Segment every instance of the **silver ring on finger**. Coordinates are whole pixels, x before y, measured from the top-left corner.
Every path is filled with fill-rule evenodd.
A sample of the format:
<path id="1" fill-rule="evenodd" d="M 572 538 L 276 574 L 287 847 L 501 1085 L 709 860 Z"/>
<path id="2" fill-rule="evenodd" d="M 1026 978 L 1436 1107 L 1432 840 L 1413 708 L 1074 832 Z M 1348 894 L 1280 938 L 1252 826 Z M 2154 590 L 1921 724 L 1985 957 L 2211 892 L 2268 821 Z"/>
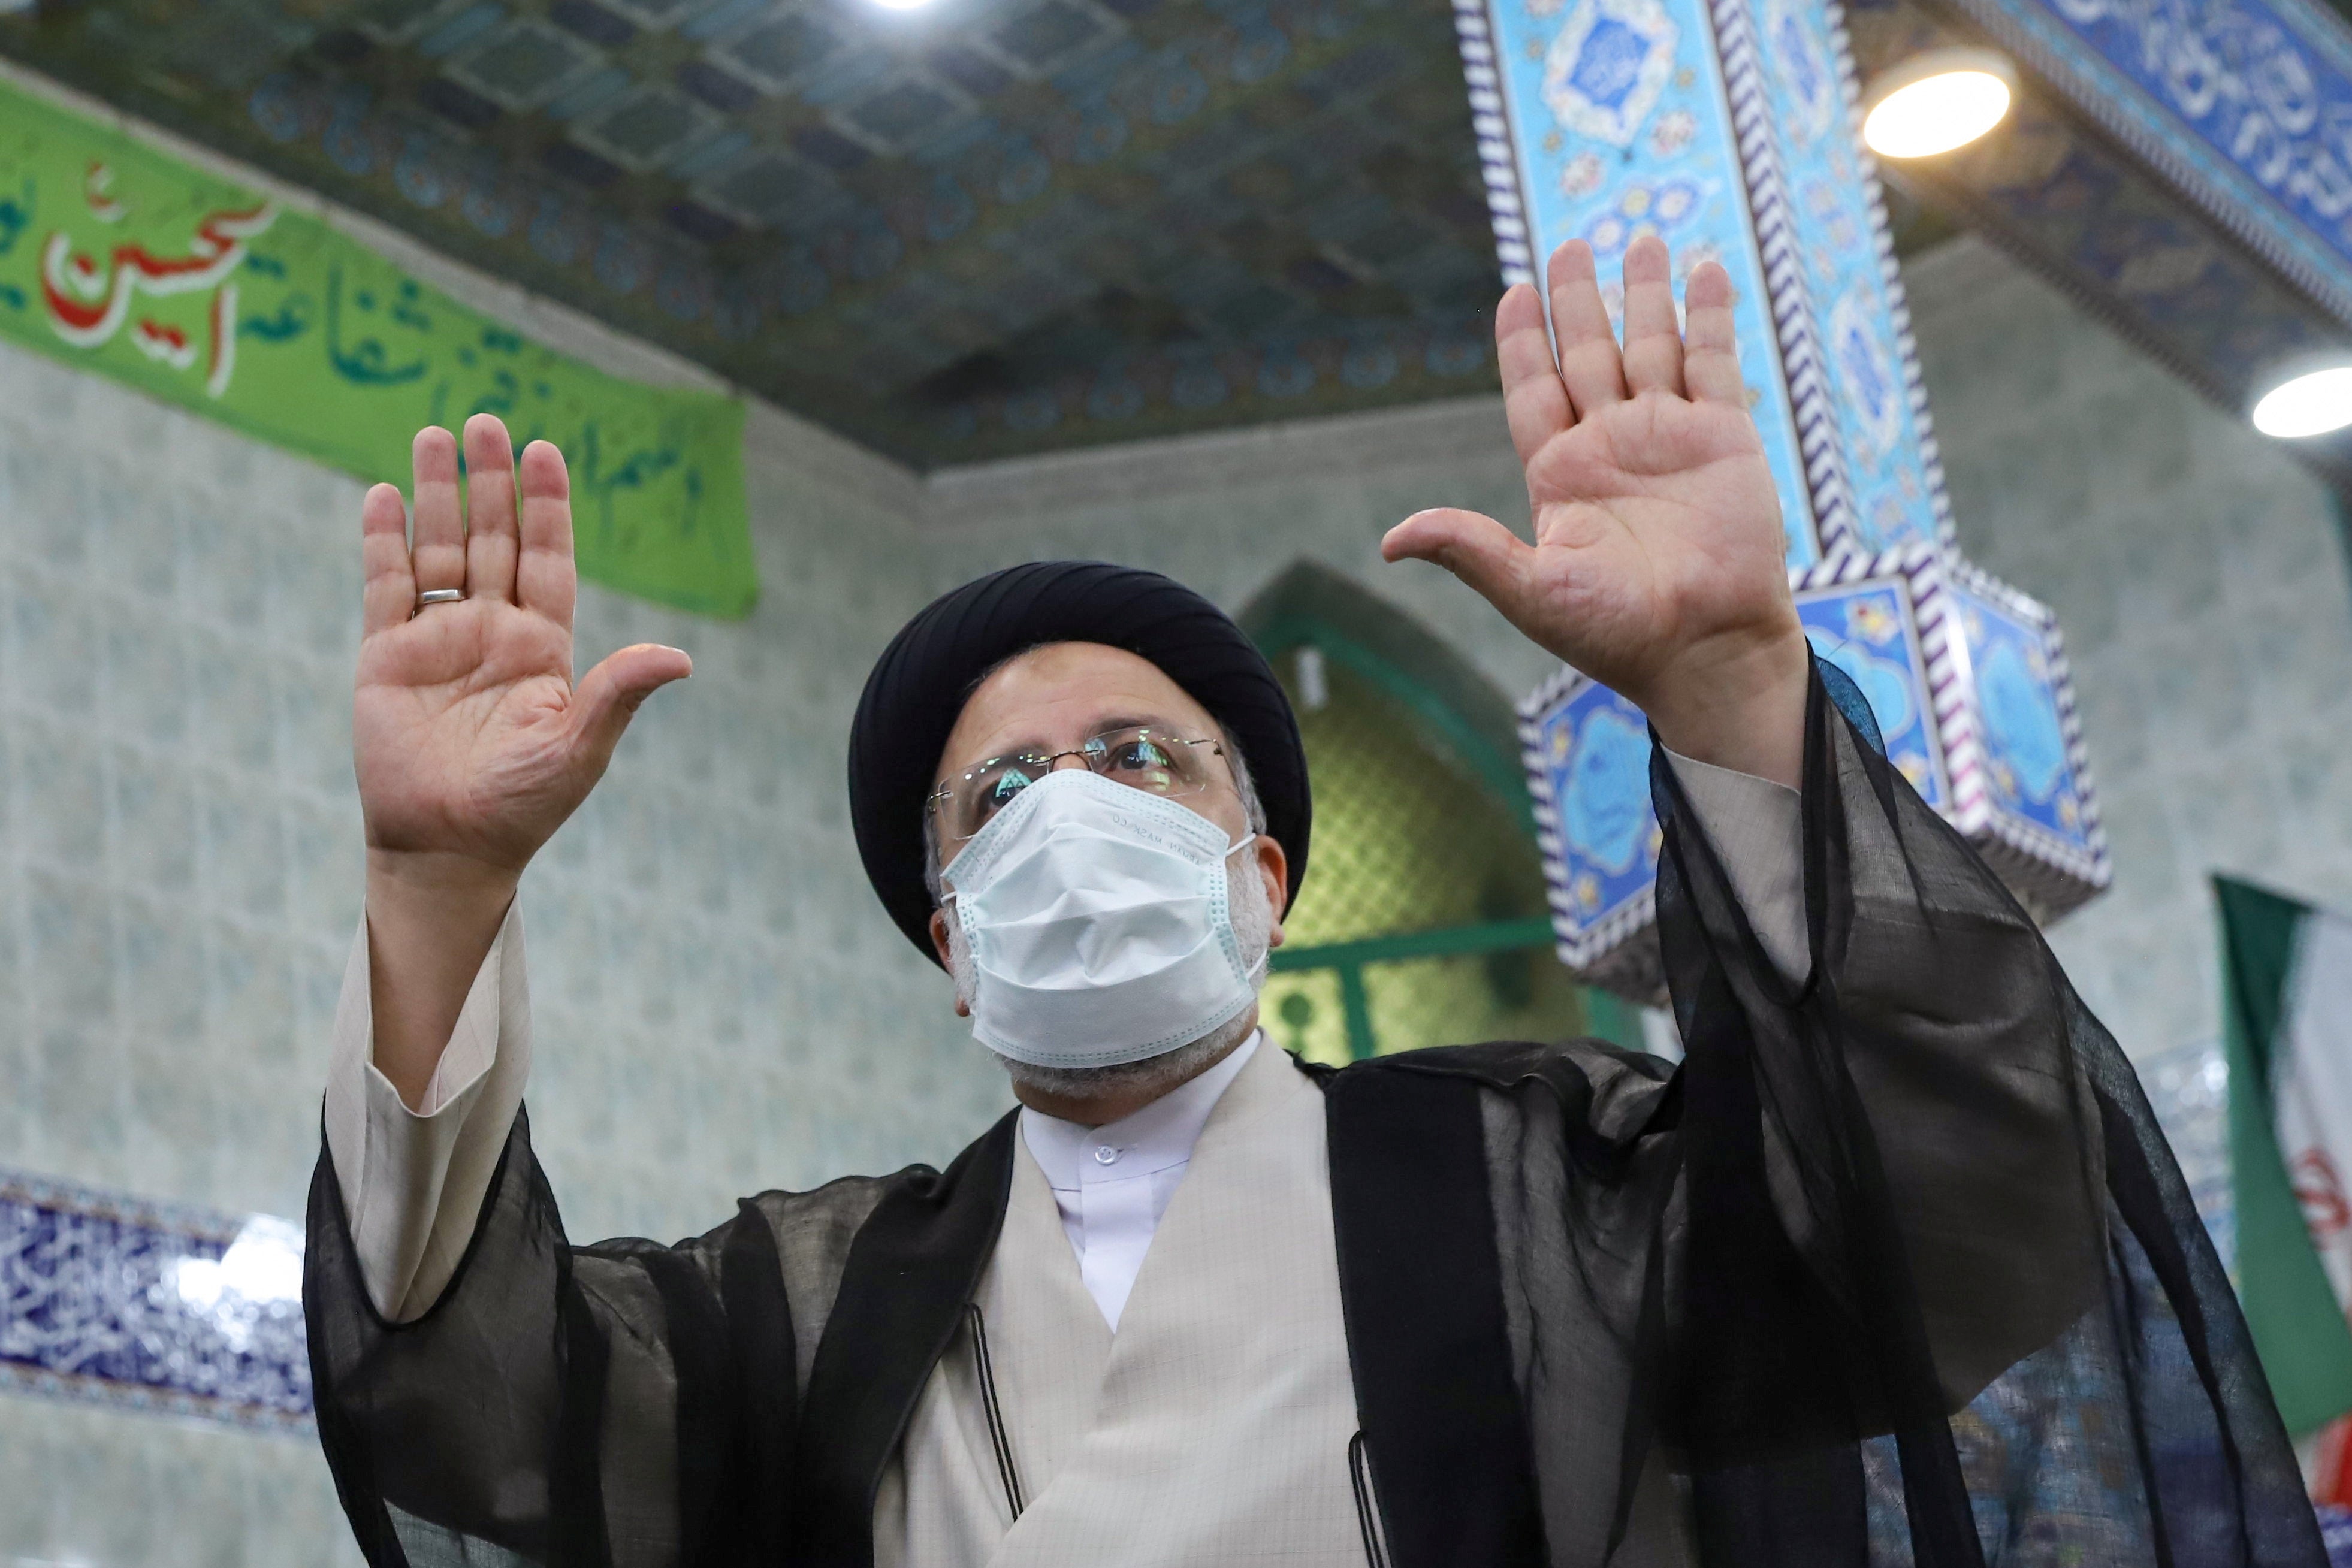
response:
<path id="1" fill-rule="evenodd" d="M 436 605 L 460 602 L 467 597 L 462 589 L 448 588 L 423 591 L 417 595 L 416 607 L 420 611 L 424 608 Z"/>

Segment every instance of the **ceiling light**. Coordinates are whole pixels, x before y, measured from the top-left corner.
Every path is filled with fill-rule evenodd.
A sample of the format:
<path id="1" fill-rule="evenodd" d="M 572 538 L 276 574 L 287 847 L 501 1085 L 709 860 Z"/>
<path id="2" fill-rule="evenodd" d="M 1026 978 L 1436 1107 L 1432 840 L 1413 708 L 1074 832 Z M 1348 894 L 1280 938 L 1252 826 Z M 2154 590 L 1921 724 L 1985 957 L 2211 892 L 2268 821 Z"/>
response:
<path id="1" fill-rule="evenodd" d="M 900 11 L 909 11 L 919 9 L 931 3 L 931 0 L 873 0 L 873 3 L 884 8 Z"/>
<path id="2" fill-rule="evenodd" d="M 1942 152 L 1972 142 L 2005 119 L 2015 95 L 2018 78 L 2008 58 L 1989 49 L 1944 47 L 1913 57 L 1875 78 L 1865 99 L 1864 139 L 1874 153 L 1904 160 Z"/>
<path id="3" fill-rule="evenodd" d="M 2352 365 L 2338 363 L 2308 368 L 2281 382 L 2259 398 L 2251 410 L 2251 420 L 2259 432 L 2274 437 L 2294 438 L 2322 434 L 2352 425 Z"/>

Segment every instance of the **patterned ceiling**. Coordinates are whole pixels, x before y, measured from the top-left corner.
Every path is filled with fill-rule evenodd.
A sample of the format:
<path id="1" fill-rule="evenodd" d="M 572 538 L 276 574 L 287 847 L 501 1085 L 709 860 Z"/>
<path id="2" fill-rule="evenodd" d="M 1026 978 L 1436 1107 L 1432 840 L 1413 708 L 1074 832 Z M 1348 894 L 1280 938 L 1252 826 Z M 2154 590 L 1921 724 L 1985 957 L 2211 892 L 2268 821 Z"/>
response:
<path id="1" fill-rule="evenodd" d="M 1491 386 L 1486 320 L 1500 286 L 1446 0 L 942 0 L 909 12 L 859 0 L 43 0 L 31 16 L 0 20 L 0 52 L 412 232 L 434 246 L 676 350 L 784 406 L 919 466 L 1454 395 Z"/>

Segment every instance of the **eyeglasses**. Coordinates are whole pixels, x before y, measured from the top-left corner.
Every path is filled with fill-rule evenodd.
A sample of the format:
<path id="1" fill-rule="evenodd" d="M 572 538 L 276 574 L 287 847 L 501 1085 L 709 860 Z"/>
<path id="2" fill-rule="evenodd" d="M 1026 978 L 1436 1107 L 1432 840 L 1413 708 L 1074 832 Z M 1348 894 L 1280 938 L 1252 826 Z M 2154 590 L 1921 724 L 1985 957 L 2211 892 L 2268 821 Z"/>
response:
<path id="1" fill-rule="evenodd" d="M 1027 751 L 992 757 L 944 781 L 928 800 L 947 841 L 959 843 L 976 835 L 999 810 L 1032 783 L 1046 776 L 1063 758 L 1078 757 L 1092 772 L 1124 785 L 1164 797 L 1179 799 L 1202 793 L 1218 780 L 1218 771 L 1208 758 L 1223 754 L 1214 739 L 1187 737 L 1156 727 L 1130 726 L 1107 731 L 1086 740 L 1078 748 L 1052 753 Z"/>

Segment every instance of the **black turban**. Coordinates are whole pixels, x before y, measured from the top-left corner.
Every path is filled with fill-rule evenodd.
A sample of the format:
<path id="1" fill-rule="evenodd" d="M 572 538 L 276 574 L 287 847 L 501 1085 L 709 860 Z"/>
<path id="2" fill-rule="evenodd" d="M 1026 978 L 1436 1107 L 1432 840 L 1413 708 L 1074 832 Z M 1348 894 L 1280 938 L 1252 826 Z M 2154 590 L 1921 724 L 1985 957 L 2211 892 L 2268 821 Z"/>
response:
<path id="1" fill-rule="evenodd" d="M 933 904 L 926 883 L 921 818 L 943 747 L 974 685 L 994 664 L 1034 647 L 1055 642 L 1094 642 L 1134 653 L 1158 666 L 1217 719 L 1244 753 L 1266 816 L 1268 831 L 1288 858 L 1288 896 L 1294 899 L 1307 866 L 1311 812 L 1303 747 L 1287 696 L 1255 643 L 1230 617 L 1202 595 L 1159 573 L 1102 562 L 1053 561 L 1017 565 L 976 580 L 936 600 L 912 619 L 887 646 L 866 682 L 853 724 L 847 767 L 852 821 L 866 873 L 889 914 L 918 949 L 937 960 L 928 930 Z"/>

